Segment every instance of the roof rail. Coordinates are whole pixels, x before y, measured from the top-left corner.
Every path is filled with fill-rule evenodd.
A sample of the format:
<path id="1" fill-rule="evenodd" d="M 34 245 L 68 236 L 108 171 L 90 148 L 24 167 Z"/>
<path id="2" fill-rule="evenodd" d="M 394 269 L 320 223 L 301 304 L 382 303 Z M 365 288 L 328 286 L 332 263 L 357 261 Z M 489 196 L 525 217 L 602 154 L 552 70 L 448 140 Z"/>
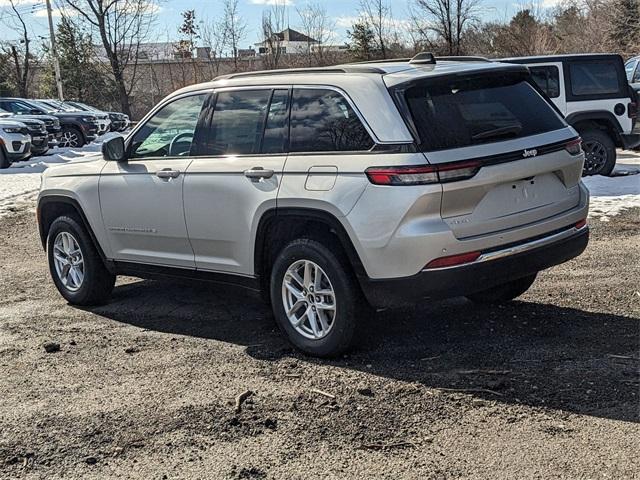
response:
<path id="1" fill-rule="evenodd" d="M 471 62 L 491 62 L 493 61 L 485 57 L 477 56 L 436 56 L 436 60 L 448 61 Z"/>
<path id="2" fill-rule="evenodd" d="M 259 76 L 277 75 L 290 74 L 301 74 L 316 73 L 320 74 L 351 73 L 363 73 L 384 74 L 385 72 L 379 68 L 354 65 L 345 65 L 338 67 L 327 67 L 301 68 L 270 70 L 266 70 L 228 74 L 215 77 L 214 80 L 252 77 Z"/>
<path id="3" fill-rule="evenodd" d="M 432 52 L 420 52 L 413 57 L 409 60 L 409 64 L 419 64 L 417 65 L 426 64 L 436 64 L 436 59 Z"/>

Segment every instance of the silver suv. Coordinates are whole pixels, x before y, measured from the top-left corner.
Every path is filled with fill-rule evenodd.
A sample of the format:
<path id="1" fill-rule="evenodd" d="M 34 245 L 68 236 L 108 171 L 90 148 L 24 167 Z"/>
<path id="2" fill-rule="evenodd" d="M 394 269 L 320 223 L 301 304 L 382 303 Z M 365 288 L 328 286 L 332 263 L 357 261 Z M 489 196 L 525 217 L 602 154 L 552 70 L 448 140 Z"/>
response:
<path id="1" fill-rule="evenodd" d="M 379 308 L 463 295 L 476 302 L 505 302 L 527 291 L 539 271 L 578 256 L 588 244 L 588 192 L 580 180 L 584 158 L 577 134 L 539 94 L 525 66 L 491 63 L 437 61 L 429 54 L 420 54 L 413 59 L 325 68 L 235 74 L 183 89 L 162 100 L 125 139 L 119 136 L 104 143 L 101 158 L 47 169 L 37 207 L 40 232 L 56 287 L 70 303 L 84 305 L 108 300 L 117 274 L 144 277 L 167 275 L 230 283 L 261 291 L 271 304 L 278 325 L 296 347 L 315 356 L 333 356 L 347 349 L 368 305 Z"/>

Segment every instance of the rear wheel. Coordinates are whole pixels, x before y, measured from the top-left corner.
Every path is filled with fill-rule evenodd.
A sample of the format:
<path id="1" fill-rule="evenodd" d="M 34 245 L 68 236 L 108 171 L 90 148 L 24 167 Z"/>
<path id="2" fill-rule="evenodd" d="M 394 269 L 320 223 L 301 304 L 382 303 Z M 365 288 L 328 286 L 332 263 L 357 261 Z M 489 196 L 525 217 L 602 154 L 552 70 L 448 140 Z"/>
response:
<path id="1" fill-rule="evenodd" d="M 63 127 L 62 136 L 59 146 L 62 147 L 82 147 L 85 143 L 84 138 L 80 130 L 74 127 L 68 126 Z"/>
<path id="2" fill-rule="evenodd" d="M 502 303 L 510 301 L 526 292 L 529 289 L 536 279 L 537 273 L 507 283 L 495 286 L 489 289 L 478 292 L 473 294 L 467 295 L 467 298 L 475 303 L 488 304 Z"/>
<path id="3" fill-rule="evenodd" d="M 298 239 L 286 246 L 277 257 L 272 268 L 270 289 L 272 308 L 278 325 L 295 347 L 311 355 L 322 357 L 332 357 L 344 352 L 351 344 L 361 310 L 362 301 L 360 291 L 348 264 L 345 260 L 321 243 L 311 239 Z"/>
<path id="4" fill-rule="evenodd" d="M 54 282 L 61 295 L 72 304 L 81 305 L 92 305 L 104 303 L 108 300 L 113 289 L 116 277 L 107 270 L 89 235 L 77 219 L 70 216 L 63 216 L 56 219 L 50 227 L 47 238 L 47 253 L 50 272 Z"/>
<path id="5" fill-rule="evenodd" d="M 606 132 L 592 128 L 581 133 L 582 141 L 582 145 L 585 155 L 585 161 L 583 169 L 583 176 L 598 175 L 608 176 L 612 172 L 616 162 L 616 152 L 614 142 Z"/>

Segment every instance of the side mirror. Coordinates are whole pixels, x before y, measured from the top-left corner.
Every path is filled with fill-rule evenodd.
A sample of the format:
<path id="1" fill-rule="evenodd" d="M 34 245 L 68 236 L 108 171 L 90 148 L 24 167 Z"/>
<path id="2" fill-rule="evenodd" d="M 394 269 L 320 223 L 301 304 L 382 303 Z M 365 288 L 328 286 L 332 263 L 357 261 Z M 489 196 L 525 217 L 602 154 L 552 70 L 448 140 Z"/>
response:
<path id="1" fill-rule="evenodd" d="M 103 158 L 108 161 L 114 161 L 121 162 L 127 160 L 126 150 L 124 140 L 124 138 L 120 136 L 116 136 L 105 141 L 102 145 L 102 150 Z"/>

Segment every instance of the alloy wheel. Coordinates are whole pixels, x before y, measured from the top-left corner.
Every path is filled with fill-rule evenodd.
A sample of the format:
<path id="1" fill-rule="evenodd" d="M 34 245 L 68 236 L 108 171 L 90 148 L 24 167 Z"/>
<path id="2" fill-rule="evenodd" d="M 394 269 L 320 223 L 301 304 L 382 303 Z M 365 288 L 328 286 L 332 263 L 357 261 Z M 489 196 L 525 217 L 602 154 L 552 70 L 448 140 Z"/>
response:
<path id="1" fill-rule="evenodd" d="M 82 285 L 84 278 L 84 259 L 79 244 L 73 235 L 68 232 L 61 232 L 55 237 L 53 248 L 53 258 L 56 273 L 60 281 L 67 290 L 74 292 L 79 290 Z"/>
<path id="2" fill-rule="evenodd" d="M 293 327 L 299 334 L 309 339 L 318 340 L 327 336 L 335 323 L 336 313 L 336 297 L 333 287 L 329 278 L 322 268 L 314 262 L 302 259 L 295 262 L 286 270 L 282 284 L 282 298 L 286 316 Z"/>
<path id="3" fill-rule="evenodd" d="M 605 145 L 595 140 L 591 140 L 584 142 L 582 146 L 585 154 L 584 173 L 586 175 L 597 175 L 604 167 L 607 160 L 607 151 Z"/>
<path id="4" fill-rule="evenodd" d="M 78 147 L 80 144 L 80 140 L 79 136 L 76 131 L 68 130 L 63 133 L 60 143 L 60 147 Z"/>

